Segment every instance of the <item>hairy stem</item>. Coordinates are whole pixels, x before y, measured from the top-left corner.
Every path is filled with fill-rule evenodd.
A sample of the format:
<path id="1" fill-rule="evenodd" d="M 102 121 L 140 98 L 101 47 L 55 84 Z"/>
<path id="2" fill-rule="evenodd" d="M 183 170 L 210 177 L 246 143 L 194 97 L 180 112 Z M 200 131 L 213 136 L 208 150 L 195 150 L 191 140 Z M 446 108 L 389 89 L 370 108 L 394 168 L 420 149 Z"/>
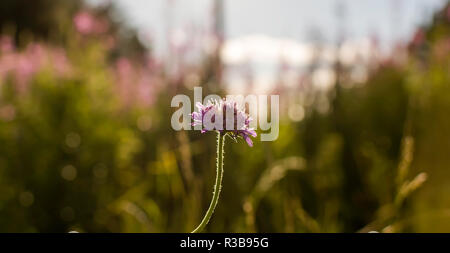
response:
<path id="1" fill-rule="evenodd" d="M 201 222 L 191 233 L 197 233 L 202 231 L 208 223 L 217 205 L 222 186 L 223 171 L 224 159 L 224 153 L 225 135 L 219 132 L 218 131 L 217 138 L 217 154 L 216 173 L 216 177 L 213 195 L 211 202 L 207 211 Z"/>

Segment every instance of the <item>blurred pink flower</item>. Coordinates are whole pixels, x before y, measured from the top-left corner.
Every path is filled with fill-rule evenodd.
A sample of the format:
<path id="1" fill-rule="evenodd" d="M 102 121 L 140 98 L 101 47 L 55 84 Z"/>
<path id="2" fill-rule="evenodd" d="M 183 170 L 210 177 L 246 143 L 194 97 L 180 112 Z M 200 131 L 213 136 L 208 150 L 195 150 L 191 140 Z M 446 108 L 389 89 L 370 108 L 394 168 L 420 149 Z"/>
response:
<path id="1" fill-rule="evenodd" d="M 57 76 L 62 76 L 70 73 L 71 69 L 69 61 L 67 58 L 63 49 L 49 47 L 43 44 L 37 43 L 31 43 L 22 51 L 9 51 L 9 53 L 3 54 L 0 55 L 0 82 L 6 78 L 9 75 L 13 77 L 15 81 L 16 89 L 19 93 L 23 93 L 27 91 L 30 81 L 36 73 L 45 68 L 53 70 Z"/>
<path id="2" fill-rule="evenodd" d="M 147 107 L 153 104 L 155 97 L 157 79 L 151 68 L 142 66 L 138 67 L 134 66 L 130 60 L 126 58 L 120 58 L 115 65 L 115 70 L 117 86 L 117 91 L 124 105 L 127 106 L 135 105 Z"/>
<path id="3" fill-rule="evenodd" d="M 78 13 L 77 13 L 74 18 L 73 20 L 76 30 L 80 33 L 84 35 L 96 34 L 100 34 L 104 33 L 108 30 L 109 26 L 107 21 L 98 19 L 90 13 L 86 11 L 82 11 Z"/>
<path id="4" fill-rule="evenodd" d="M 16 63 L 14 75 L 17 83 L 17 89 L 19 93 L 24 93 L 28 87 L 28 83 L 32 76 L 36 71 L 36 67 L 33 63 L 31 59 L 30 59 L 25 55 L 19 55 Z"/>
<path id="5" fill-rule="evenodd" d="M 116 73 L 118 93 L 119 93 L 122 100 L 125 105 L 129 105 L 131 102 L 132 92 L 134 80 L 134 75 L 131 63 L 128 58 L 120 58 L 116 63 Z"/>
<path id="6" fill-rule="evenodd" d="M 71 73 L 72 69 L 69 62 L 68 58 L 67 58 L 65 50 L 61 49 L 54 49 L 56 50 L 52 51 L 51 60 L 53 62 L 54 70 L 56 71 L 57 75 L 62 76 Z"/>
<path id="7" fill-rule="evenodd" d="M 448 6 L 446 12 L 447 20 L 450 21 L 450 6 Z"/>
<path id="8" fill-rule="evenodd" d="M 448 60 L 448 58 L 450 54 L 450 39 L 448 38 L 446 39 L 442 39 L 436 42 L 433 49 L 434 54 L 437 59 L 441 61 Z"/>
<path id="9" fill-rule="evenodd" d="M 142 76 L 138 84 L 137 95 L 139 104 L 145 106 L 150 106 L 153 102 L 153 93 L 152 80 L 150 76 L 146 75 Z"/>
<path id="10" fill-rule="evenodd" d="M 108 36 L 107 35 L 104 41 L 105 47 L 108 49 L 112 49 L 116 47 L 117 42 L 115 37 L 111 35 Z"/>
<path id="11" fill-rule="evenodd" d="M 89 13 L 85 11 L 83 11 L 75 15 L 74 19 L 74 23 L 76 30 L 82 34 L 90 34 L 94 30 L 95 22 L 93 16 Z"/>
<path id="12" fill-rule="evenodd" d="M 416 32 L 413 37 L 412 44 L 412 45 L 416 47 L 421 45 L 425 42 L 426 38 L 426 34 L 425 34 L 424 30 L 419 28 Z"/>
<path id="13" fill-rule="evenodd" d="M 6 105 L 1 107 L 0 108 L 0 119 L 7 122 L 10 121 L 14 120 L 16 113 L 15 107 L 12 105 Z"/>
<path id="14" fill-rule="evenodd" d="M 15 47 L 14 46 L 13 39 L 9 36 L 0 36 L 0 53 L 9 53 L 13 51 L 14 51 Z"/>

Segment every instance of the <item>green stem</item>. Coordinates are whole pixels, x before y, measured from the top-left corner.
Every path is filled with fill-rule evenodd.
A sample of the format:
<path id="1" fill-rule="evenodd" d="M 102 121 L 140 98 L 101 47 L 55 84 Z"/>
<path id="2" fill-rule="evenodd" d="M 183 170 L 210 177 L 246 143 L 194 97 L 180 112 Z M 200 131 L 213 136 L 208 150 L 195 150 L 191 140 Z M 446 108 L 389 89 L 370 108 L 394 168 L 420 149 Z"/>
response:
<path id="1" fill-rule="evenodd" d="M 191 233 L 197 233 L 202 231 L 208 223 L 217 205 L 222 186 L 223 171 L 224 159 L 224 153 L 225 135 L 221 133 L 217 133 L 217 152 L 216 175 L 216 179 L 214 188 L 213 197 L 210 204 L 208 209 L 200 224 Z"/>

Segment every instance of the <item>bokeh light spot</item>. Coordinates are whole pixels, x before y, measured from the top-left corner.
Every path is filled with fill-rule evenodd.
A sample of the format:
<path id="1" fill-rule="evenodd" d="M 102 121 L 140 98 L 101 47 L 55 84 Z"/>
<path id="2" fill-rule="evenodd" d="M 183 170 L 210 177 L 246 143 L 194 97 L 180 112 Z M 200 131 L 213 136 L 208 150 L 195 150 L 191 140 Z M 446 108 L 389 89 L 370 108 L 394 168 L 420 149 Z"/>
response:
<path id="1" fill-rule="evenodd" d="M 61 171 L 61 177 L 66 180 L 68 181 L 72 181 L 76 178 L 77 174 L 77 171 L 75 167 L 71 165 L 66 165 L 68 166 L 63 167 Z"/>
<path id="2" fill-rule="evenodd" d="M 22 192 L 19 197 L 19 201 L 22 206 L 27 207 L 31 206 L 34 202 L 34 197 L 33 193 L 32 193 L 28 191 L 24 191 L 26 192 Z"/>
<path id="3" fill-rule="evenodd" d="M 72 132 L 68 134 L 67 135 L 65 141 L 66 145 L 71 148 L 76 148 L 80 145 L 81 141 L 81 138 L 79 134 Z"/>
<path id="4" fill-rule="evenodd" d="M 143 131 L 147 131 L 151 129 L 152 122 L 150 116 L 144 115 L 145 116 L 140 116 L 137 121 L 137 125 L 139 129 L 139 130 Z"/>
<path id="5" fill-rule="evenodd" d="M 304 116 L 305 116 L 305 112 L 303 106 L 296 104 L 297 105 L 292 105 L 289 107 L 288 114 L 289 118 L 293 121 L 298 122 L 302 120 L 303 120 Z"/>

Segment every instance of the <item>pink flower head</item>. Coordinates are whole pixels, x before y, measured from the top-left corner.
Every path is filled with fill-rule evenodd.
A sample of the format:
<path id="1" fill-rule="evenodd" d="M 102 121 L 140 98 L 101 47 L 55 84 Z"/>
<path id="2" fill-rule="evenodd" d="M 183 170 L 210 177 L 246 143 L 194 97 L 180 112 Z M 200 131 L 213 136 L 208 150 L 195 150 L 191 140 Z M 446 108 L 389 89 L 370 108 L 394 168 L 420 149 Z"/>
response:
<path id="1" fill-rule="evenodd" d="M 93 29 L 94 31 L 95 22 L 94 17 L 89 13 L 84 11 L 79 13 L 74 17 L 74 23 L 77 30 L 79 32 L 83 34 L 87 34 L 92 33 Z"/>
<path id="2" fill-rule="evenodd" d="M 84 35 L 97 34 L 101 34 L 106 32 L 109 26 L 107 21 L 98 19 L 94 15 L 87 11 L 81 11 L 74 16 L 73 22 L 77 31 L 82 34 Z"/>
<path id="3" fill-rule="evenodd" d="M 14 42 L 12 38 L 8 36 L 0 36 L 0 53 L 8 53 L 13 52 L 15 48 L 14 46 Z"/>
<path id="4" fill-rule="evenodd" d="M 230 137 L 236 141 L 239 138 L 243 138 L 251 148 L 254 144 L 249 136 L 256 137 L 257 135 L 254 129 L 249 127 L 252 119 L 244 110 L 240 109 L 237 102 L 223 99 L 219 101 L 211 101 L 204 105 L 198 102 L 196 105 L 198 111 L 191 114 L 193 121 L 192 125 L 195 126 L 199 125 L 202 126 L 201 134 L 210 131 L 217 131 Z M 221 118 L 223 122 L 218 122 Z"/>

